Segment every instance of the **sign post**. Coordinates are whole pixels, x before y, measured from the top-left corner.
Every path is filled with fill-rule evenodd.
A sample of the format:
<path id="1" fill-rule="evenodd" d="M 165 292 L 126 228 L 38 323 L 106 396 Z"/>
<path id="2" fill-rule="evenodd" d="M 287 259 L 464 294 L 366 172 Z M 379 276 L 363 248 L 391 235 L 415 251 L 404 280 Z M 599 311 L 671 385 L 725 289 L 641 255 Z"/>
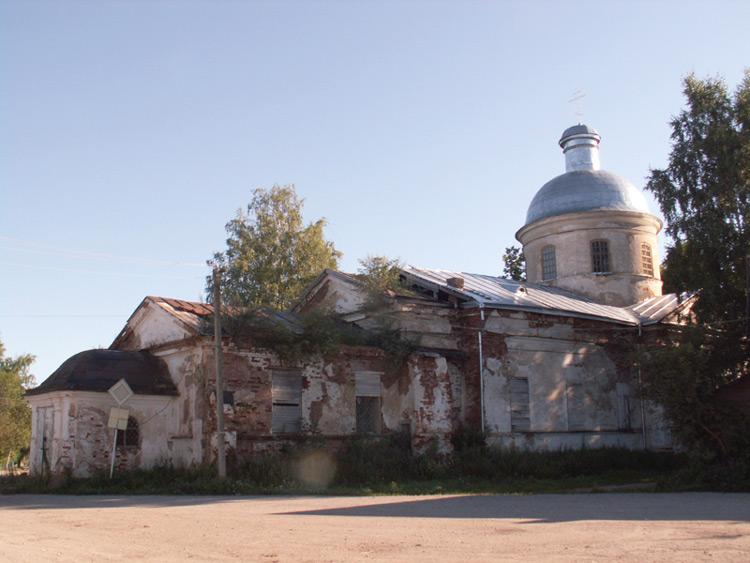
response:
<path id="1" fill-rule="evenodd" d="M 111 387 L 108 392 L 114 399 L 117 403 L 119 407 L 111 407 L 109 416 L 108 427 L 114 429 L 113 447 L 111 457 L 110 480 L 113 475 L 116 452 L 118 430 L 127 430 L 127 425 L 130 412 L 126 409 L 120 408 L 134 393 L 125 380 L 121 379 Z"/>

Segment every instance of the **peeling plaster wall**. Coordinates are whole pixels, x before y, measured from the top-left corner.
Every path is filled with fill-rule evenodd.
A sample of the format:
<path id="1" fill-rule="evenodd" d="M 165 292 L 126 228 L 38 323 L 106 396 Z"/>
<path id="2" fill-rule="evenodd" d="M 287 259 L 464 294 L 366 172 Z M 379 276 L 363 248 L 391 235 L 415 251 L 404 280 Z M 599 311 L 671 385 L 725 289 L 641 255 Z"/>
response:
<path id="1" fill-rule="evenodd" d="M 522 312 L 493 311 L 486 317 L 484 342 L 489 343 L 493 337 L 502 337 L 503 346 L 484 344 L 483 349 L 483 369 L 486 429 L 490 432 L 492 443 L 537 449 L 614 445 L 636 448 L 643 447 L 641 409 L 635 393 L 631 392 L 626 403 L 618 394 L 618 382 L 620 391 L 638 388 L 630 369 L 627 355 L 635 333 L 566 317 L 541 316 Z M 529 432 L 513 432 L 511 427 L 510 378 L 527 378 L 529 385 Z M 658 413 L 647 418 L 649 447 L 666 447 L 670 443 L 668 428 Z M 570 429 L 571 412 L 567 389 L 569 385 L 580 385 L 583 395 L 582 428 Z M 630 428 L 620 428 L 620 420 L 629 420 Z"/>
<path id="2" fill-rule="evenodd" d="M 356 418 L 355 374 L 359 372 L 379 373 L 381 378 L 381 429 L 383 433 L 397 432 L 407 424 L 413 433 L 415 449 L 422 451 L 434 442 L 441 451 L 448 451 L 450 435 L 462 416 L 464 382 L 459 368 L 440 355 L 428 356 L 415 354 L 397 370 L 392 369 L 384 352 L 366 347 L 344 347 L 340 353 L 328 358 L 318 358 L 298 366 L 302 380 L 302 419 L 306 428 L 318 432 L 325 438 L 335 440 L 356 434 Z M 225 407 L 225 430 L 232 436 L 230 446 L 235 448 L 240 456 L 258 454 L 278 447 L 279 436 L 274 436 L 271 430 L 273 408 L 271 395 L 272 373 L 275 368 L 289 369 L 295 366 L 283 365 L 273 353 L 239 350 L 229 346 L 223 350 L 225 389 L 234 393 L 234 407 Z M 204 461 L 211 461 L 215 455 L 213 435 L 216 427 L 213 389 L 215 385 L 212 351 L 206 350 L 206 378 L 202 392 L 210 405 L 206 412 L 205 435 L 212 446 L 204 455 Z"/>
<path id="3" fill-rule="evenodd" d="M 280 447 L 279 438 L 285 439 L 289 436 L 277 436 L 272 433 L 273 408 L 272 393 L 272 375 L 274 369 L 300 369 L 302 388 L 301 406 L 303 430 L 319 432 L 323 437 L 336 440 L 356 433 L 355 373 L 360 372 L 376 372 L 381 374 L 382 394 L 381 399 L 382 431 L 387 432 L 397 431 L 404 422 L 409 422 L 412 416 L 410 408 L 404 408 L 404 395 L 410 395 L 410 386 L 404 384 L 404 374 L 390 374 L 383 351 L 362 347 L 343 347 L 339 354 L 325 358 L 316 358 L 295 366 L 286 365 L 272 352 L 257 350 L 242 350 L 230 345 L 223 349 L 224 389 L 233 393 L 234 405 L 224 407 L 225 430 L 229 436 L 229 447 L 236 449 L 239 456 L 260 454 Z M 216 430 L 215 397 L 215 362 L 213 349 L 207 347 L 204 353 L 203 380 L 195 379 L 196 404 L 204 406 L 196 411 L 196 416 L 202 416 L 204 421 L 203 431 L 204 441 L 207 445 L 202 461 L 209 462 L 216 456 L 214 435 Z"/>
<path id="4" fill-rule="evenodd" d="M 446 358 L 442 357 L 430 357 L 422 355 L 413 355 L 409 361 L 409 371 L 414 383 L 413 395 L 414 399 L 413 443 L 417 451 L 423 451 L 434 445 L 439 452 L 447 452 L 450 448 L 450 436 L 455 426 L 454 421 L 454 393 L 456 387 L 451 380 L 451 375 Z"/>
<path id="5" fill-rule="evenodd" d="M 167 456 L 171 463 L 180 468 L 202 463 L 204 458 L 205 439 L 203 426 L 206 415 L 206 397 L 200 391 L 206 379 L 205 361 L 206 350 L 211 348 L 212 343 L 206 339 L 189 345 L 185 344 L 153 351 L 154 355 L 166 363 L 173 382 L 177 388 L 179 394 L 170 403 L 168 417 L 173 423 L 167 431 Z"/>
<path id="6" fill-rule="evenodd" d="M 51 408 L 54 413 L 52 444 L 47 448 L 47 459 L 51 473 L 71 472 L 75 477 L 86 477 L 100 470 L 108 470 L 110 466 L 114 432 L 108 425 L 110 408 L 117 406 L 113 398 L 107 393 L 71 391 L 59 391 L 28 397 L 35 420 L 40 409 Z M 136 468 L 148 468 L 168 461 L 166 438 L 170 423 L 167 408 L 171 398 L 135 395 L 121 408 L 126 408 L 139 424 L 140 448 L 116 448 L 115 471 L 124 471 Z M 40 473 L 48 469 L 42 464 L 41 449 L 41 429 L 33 428 L 31 448 L 31 473 Z"/>
<path id="7" fill-rule="evenodd" d="M 392 313 L 394 317 L 393 322 L 390 328 L 401 331 L 405 334 L 417 339 L 420 346 L 429 348 L 448 349 L 457 350 L 454 325 L 455 309 L 451 306 L 439 303 L 426 305 L 410 303 L 404 303 L 395 308 Z"/>

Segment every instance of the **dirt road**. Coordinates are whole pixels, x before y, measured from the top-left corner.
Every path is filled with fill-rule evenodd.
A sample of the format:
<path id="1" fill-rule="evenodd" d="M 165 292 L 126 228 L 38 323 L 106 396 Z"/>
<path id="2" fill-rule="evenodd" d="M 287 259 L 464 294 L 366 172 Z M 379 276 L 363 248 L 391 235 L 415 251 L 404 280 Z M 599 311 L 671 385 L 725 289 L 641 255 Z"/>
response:
<path id="1" fill-rule="evenodd" d="M 200 561 L 482 561 L 750 561 L 750 494 L 659 494 L 633 493 L 626 494 L 503 496 L 397 497 L 83 497 L 32 495 L 0 496 L 0 558 L 5 561 L 184 561 L 190 559 Z"/>

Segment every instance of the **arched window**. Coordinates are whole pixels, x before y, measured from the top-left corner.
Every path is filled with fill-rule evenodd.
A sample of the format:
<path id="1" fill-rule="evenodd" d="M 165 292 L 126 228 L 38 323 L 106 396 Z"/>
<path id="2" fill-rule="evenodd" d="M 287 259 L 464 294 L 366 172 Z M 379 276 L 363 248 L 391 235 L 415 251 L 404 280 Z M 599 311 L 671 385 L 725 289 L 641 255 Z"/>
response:
<path id="1" fill-rule="evenodd" d="M 608 241 L 602 240 L 595 240 L 591 242 L 592 265 L 592 273 L 610 273 L 611 271 L 609 247 Z"/>
<path id="2" fill-rule="evenodd" d="M 139 425 L 137 421 L 134 417 L 130 416 L 128 417 L 127 428 L 124 430 L 117 430 L 117 448 L 135 448 L 139 447 L 139 440 L 140 436 L 139 429 Z"/>
<path id="3" fill-rule="evenodd" d="M 555 247 L 551 246 L 542 248 L 542 281 L 557 279 Z"/>
<path id="4" fill-rule="evenodd" d="M 642 273 L 651 277 L 653 277 L 654 273 L 652 254 L 652 250 L 650 245 L 644 242 L 641 245 L 642 272 Z"/>

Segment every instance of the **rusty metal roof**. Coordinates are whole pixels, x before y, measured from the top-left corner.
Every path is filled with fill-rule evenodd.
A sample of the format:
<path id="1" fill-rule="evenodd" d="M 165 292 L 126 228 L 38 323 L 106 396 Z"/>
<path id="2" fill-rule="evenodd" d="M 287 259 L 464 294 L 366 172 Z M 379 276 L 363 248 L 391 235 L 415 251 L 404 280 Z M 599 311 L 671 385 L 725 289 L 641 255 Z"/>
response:
<path id="1" fill-rule="evenodd" d="M 206 320 L 214 314 L 214 309 L 212 305 L 175 299 L 151 296 L 148 296 L 144 301 L 151 301 L 186 325 L 197 333 L 206 333 Z"/>
<path id="2" fill-rule="evenodd" d="M 559 314 L 606 321 L 635 326 L 656 323 L 685 303 L 685 295 L 682 300 L 673 294 L 650 299 L 631 307 L 617 307 L 604 305 L 580 296 L 555 288 L 497 277 L 444 270 L 424 269 L 409 266 L 402 268 L 402 272 L 412 283 L 416 282 L 454 295 L 463 301 L 462 306 L 468 308 L 478 306 L 482 307 L 521 310 L 547 314 Z M 447 281 L 452 278 L 462 278 L 465 282 L 463 288 L 452 287 Z"/>
<path id="3" fill-rule="evenodd" d="M 214 305 L 186 301 L 175 299 L 150 296 L 145 299 L 151 301 L 196 331 L 202 333 L 211 332 L 206 330 L 208 326 L 207 321 L 214 313 Z M 302 323 L 298 316 L 290 313 L 268 309 L 259 309 L 251 312 L 273 324 L 278 324 L 293 332 L 300 333 L 303 329 Z M 233 312 L 232 308 L 222 307 L 223 312 Z"/>

